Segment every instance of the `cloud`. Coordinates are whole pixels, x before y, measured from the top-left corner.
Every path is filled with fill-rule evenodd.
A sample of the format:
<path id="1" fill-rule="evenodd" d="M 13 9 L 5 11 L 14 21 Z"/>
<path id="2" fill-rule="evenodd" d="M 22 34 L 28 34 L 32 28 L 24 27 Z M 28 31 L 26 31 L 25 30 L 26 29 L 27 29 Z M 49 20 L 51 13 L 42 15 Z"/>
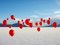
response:
<path id="1" fill-rule="evenodd" d="M 60 10 L 52 12 L 54 13 L 55 17 L 60 17 Z"/>
<path id="2" fill-rule="evenodd" d="M 53 12 L 54 14 L 52 18 L 56 19 L 60 19 L 60 10 L 55 11 Z"/>
<path id="3" fill-rule="evenodd" d="M 54 14 L 60 14 L 60 11 L 54 11 Z"/>
<path id="4" fill-rule="evenodd" d="M 33 18 L 39 18 L 39 16 L 37 15 L 33 15 L 29 17 Z"/>

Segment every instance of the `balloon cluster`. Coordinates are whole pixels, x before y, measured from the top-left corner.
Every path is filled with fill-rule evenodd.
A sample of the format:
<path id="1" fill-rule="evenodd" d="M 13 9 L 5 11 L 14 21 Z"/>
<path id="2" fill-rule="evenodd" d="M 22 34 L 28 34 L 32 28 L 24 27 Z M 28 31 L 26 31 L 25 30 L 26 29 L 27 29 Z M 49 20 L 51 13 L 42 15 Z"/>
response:
<path id="1" fill-rule="evenodd" d="M 37 27 L 37 30 L 38 32 L 41 30 L 40 28 L 43 25 L 43 23 L 47 23 L 47 25 L 50 25 L 51 22 L 51 19 L 49 18 L 47 20 L 45 20 L 46 19 L 40 18 L 40 21 L 39 22 L 35 22 L 35 25 Z M 30 19 L 27 19 L 24 21 L 24 20 L 22 20 L 20 21 L 20 20 L 18 20 L 18 24 L 19 26 L 18 27 L 21 29 L 22 29 L 24 24 L 26 24 L 28 26 L 32 28 L 33 27 L 33 23 L 30 21 Z M 15 33 L 14 33 L 14 30 L 12 29 L 9 31 L 9 34 L 12 37 L 14 36 Z M 3 20 L 3 23 L 2 24 L 5 27 L 7 25 L 7 22 L 9 20 L 9 18 L 6 19 L 6 20 Z M 52 26 L 55 28 L 58 26 L 57 22 L 53 22 Z M 14 15 L 12 15 L 10 16 L 10 19 L 15 20 L 15 18 Z M 7 26 L 10 28 L 12 27 L 12 25 Z M 23 22 L 21 23 L 21 22 Z M 38 26 L 38 25 L 40 25 Z M 40 26 L 40 27 L 39 27 Z"/>

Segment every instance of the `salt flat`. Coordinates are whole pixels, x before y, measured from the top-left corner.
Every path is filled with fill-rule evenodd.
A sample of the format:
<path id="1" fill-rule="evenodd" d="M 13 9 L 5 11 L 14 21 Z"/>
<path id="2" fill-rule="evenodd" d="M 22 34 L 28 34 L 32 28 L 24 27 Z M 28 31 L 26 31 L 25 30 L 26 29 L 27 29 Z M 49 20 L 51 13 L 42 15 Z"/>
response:
<path id="1" fill-rule="evenodd" d="M 41 31 L 39 32 L 35 29 L 38 27 L 28 28 L 30 27 L 25 27 L 22 29 L 21 29 L 17 27 L 13 27 L 10 29 L 14 29 L 15 32 L 14 37 L 11 37 L 9 34 L 9 30 L 11 30 L 7 27 L 0 27 L 0 45 L 60 45 L 60 28 L 59 27 L 55 28 L 51 27 L 41 27 Z"/>

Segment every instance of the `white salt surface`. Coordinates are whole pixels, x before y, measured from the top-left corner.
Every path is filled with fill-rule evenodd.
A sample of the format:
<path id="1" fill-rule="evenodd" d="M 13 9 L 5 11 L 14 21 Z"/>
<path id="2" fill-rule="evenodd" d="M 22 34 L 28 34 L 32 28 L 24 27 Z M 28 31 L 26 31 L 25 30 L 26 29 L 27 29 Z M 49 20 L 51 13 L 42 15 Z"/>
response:
<path id="1" fill-rule="evenodd" d="M 41 31 L 39 32 L 35 29 L 38 27 L 29 28 L 31 27 L 25 27 L 22 29 L 21 29 L 17 27 L 14 27 L 10 29 L 14 29 L 15 33 L 13 37 L 12 38 L 9 34 L 9 30 L 11 30 L 7 27 L 0 27 L 0 45 L 60 45 L 60 28 L 59 27 L 55 28 L 51 27 L 41 27 Z"/>

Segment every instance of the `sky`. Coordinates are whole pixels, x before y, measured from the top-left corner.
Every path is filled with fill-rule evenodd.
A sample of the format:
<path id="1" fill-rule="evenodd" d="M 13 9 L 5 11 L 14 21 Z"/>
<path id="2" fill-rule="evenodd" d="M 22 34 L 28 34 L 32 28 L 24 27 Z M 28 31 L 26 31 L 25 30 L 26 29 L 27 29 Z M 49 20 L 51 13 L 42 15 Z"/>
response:
<path id="1" fill-rule="evenodd" d="M 0 20 L 7 19 L 5 18 L 10 18 L 10 15 L 14 15 L 16 18 L 17 19 L 24 19 L 29 18 L 33 19 L 40 18 L 52 17 L 56 17 L 54 16 L 58 17 L 60 16 L 60 0 L 0 0 Z M 58 15 L 59 16 L 57 16 L 57 15 Z"/>

